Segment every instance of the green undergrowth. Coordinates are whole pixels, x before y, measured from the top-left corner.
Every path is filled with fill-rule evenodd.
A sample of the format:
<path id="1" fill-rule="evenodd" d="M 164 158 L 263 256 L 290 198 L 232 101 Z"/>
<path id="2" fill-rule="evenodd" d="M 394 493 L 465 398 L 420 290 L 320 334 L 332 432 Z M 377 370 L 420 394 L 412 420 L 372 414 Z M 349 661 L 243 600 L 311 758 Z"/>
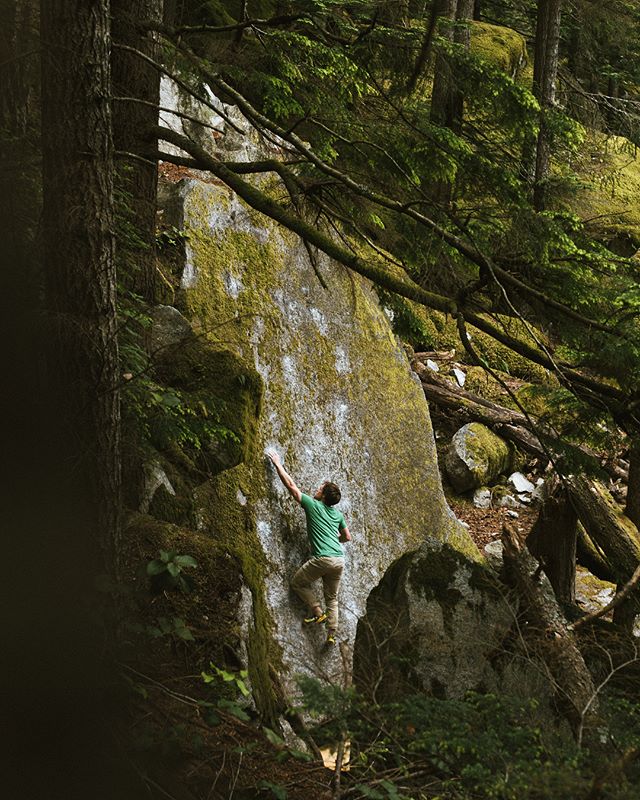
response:
<path id="1" fill-rule="evenodd" d="M 394 331 L 417 351 L 434 350 L 453 351 L 457 359 L 464 364 L 471 364 L 471 358 L 460 341 L 455 320 L 439 311 L 432 310 L 408 300 L 381 292 L 382 303 L 392 312 Z M 548 371 L 507 347 L 470 324 L 468 330 L 472 345 L 480 357 L 492 368 L 525 381 L 545 382 L 548 378 Z M 505 315 L 493 315 L 487 318 L 507 335 L 529 346 L 537 346 L 537 341 L 548 345 L 548 338 L 532 325 Z"/>
<path id="2" fill-rule="evenodd" d="M 592 234 L 609 244 L 623 255 L 632 255 L 640 246 L 640 160 L 636 146 L 623 137 L 590 132 L 574 166 L 578 177 L 578 183 L 570 194 L 560 198 L 562 207 L 578 215 Z"/>
<path id="3" fill-rule="evenodd" d="M 563 728 L 543 727 L 537 723 L 538 700 L 490 694 L 470 693 L 460 700 L 447 700 L 423 694 L 412 694 L 398 702 L 373 705 L 357 691 L 325 687 L 309 678 L 302 683 L 306 704 L 311 713 L 321 718 L 331 709 L 330 721 L 318 724 L 312 731 L 319 741 L 333 742 L 341 735 L 347 737 L 351 745 L 350 771 L 343 778 L 343 788 L 359 797 L 402 800 L 436 798 L 443 800 L 568 800 L 589 796 L 597 781 L 601 800 L 631 800 L 637 795 L 640 773 L 636 765 L 626 770 L 613 768 L 616 756 L 638 741 L 638 705 L 632 702 L 623 707 L 628 720 L 621 737 L 606 748 L 580 749 Z"/>

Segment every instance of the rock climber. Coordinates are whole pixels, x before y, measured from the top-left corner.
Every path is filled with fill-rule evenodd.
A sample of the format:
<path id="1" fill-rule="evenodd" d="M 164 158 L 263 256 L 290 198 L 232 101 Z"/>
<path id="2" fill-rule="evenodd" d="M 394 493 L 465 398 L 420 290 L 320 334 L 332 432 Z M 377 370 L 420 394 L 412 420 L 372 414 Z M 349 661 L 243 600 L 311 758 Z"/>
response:
<path id="1" fill-rule="evenodd" d="M 334 507 L 341 500 L 341 492 L 337 485 L 329 481 L 323 482 L 312 497 L 302 492 L 285 470 L 276 451 L 268 450 L 267 455 L 274 465 L 280 479 L 291 495 L 304 508 L 312 556 L 293 576 L 291 587 L 308 607 L 310 614 L 304 618 L 304 624 L 317 624 L 327 622 L 327 645 L 335 645 L 338 622 L 338 591 L 344 564 L 341 542 L 350 542 L 351 536 L 343 515 Z M 326 612 L 321 607 L 311 586 L 318 578 L 322 578 Z"/>

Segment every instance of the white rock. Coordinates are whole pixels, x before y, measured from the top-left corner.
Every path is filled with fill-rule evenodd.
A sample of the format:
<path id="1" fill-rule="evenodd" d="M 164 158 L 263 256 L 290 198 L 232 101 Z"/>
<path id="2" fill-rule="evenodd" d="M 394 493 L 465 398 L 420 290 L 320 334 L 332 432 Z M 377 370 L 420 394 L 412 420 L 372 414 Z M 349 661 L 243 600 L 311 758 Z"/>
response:
<path id="1" fill-rule="evenodd" d="M 501 497 L 498 503 L 500 507 L 513 509 L 519 507 L 519 503 L 513 495 L 508 494 Z"/>
<path id="2" fill-rule="evenodd" d="M 464 386 L 466 379 L 466 374 L 460 369 L 456 367 L 452 370 L 460 387 Z"/>
<path id="3" fill-rule="evenodd" d="M 427 367 L 433 371 L 438 372 L 439 372 L 439 367 L 437 363 L 430 359 L 427 359 L 426 364 Z"/>
<path id="4" fill-rule="evenodd" d="M 531 495 L 523 493 L 522 494 L 518 494 L 518 499 L 521 503 L 526 504 L 530 504 L 532 500 Z"/>
<path id="5" fill-rule="evenodd" d="M 475 507 L 480 508 L 487 508 L 491 507 L 492 499 L 491 490 L 485 487 L 481 487 L 474 492 L 473 501 Z"/>
<path id="6" fill-rule="evenodd" d="M 509 517 L 514 518 L 519 518 L 519 513 L 513 510 L 509 510 L 506 512 Z"/>
<path id="7" fill-rule="evenodd" d="M 487 544 L 484 548 L 484 552 L 487 558 L 488 563 L 494 570 L 499 571 L 502 566 L 503 560 L 503 549 L 502 542 L 498 539 Z"/>
<path id="8" fill-rule="evenodd" d="M 508 479 L 510 483 L 512 483 L 518 493 L 526 492 L 529 493 L 533 492 L 535 488 L 534 484 L 529 481 L 521 472 L 513 472 Z"/>

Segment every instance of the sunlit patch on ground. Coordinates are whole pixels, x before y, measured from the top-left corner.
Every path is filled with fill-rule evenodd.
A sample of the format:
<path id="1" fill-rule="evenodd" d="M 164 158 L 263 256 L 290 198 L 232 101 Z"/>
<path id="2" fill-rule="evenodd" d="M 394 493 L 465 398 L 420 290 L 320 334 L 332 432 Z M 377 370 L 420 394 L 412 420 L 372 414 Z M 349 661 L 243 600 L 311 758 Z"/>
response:
<path id="1" fill-rule="evenodd" d="M 321 753 L 325 767 L 334 771 L 336 767 L 337 751 L 337 746 L 334 748 L 329 747 L 321 748 Z M 341 771 L 349 771 L 350 749 L 350 742 L 345 742 Z"/>

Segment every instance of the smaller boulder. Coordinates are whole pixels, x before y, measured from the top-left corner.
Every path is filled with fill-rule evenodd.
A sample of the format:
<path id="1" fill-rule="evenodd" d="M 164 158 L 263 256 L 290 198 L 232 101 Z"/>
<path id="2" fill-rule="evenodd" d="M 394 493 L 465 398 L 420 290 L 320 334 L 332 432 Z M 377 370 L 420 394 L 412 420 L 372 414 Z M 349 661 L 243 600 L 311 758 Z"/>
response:
<path id="1" fill-rule="evenodd" d="M 444 456 L 444 468 L 454 490 L 460 493 L 489 484 L 495 481 L 499 474 L 510 469 L 513 457 L 513 451 L 510 445 L 482 424 L 475 422 L 465 425 L 456 432 Z"/>
<path id="2" fill-rule="evenodd" d="M 514 472 L 509 477 L 509 481 L 518 493 L 532 493 L 535 488 L 534 484 L 526 478 L 526 476 L 520 472 Z"/>
<path id="3" fill-rule="evenodd" d="M 473 503 L 475 507 L 484 509 L 492 507 L 492 495 L 491 490 L 487 487 L 481 487 L 474 492 Z"/>

